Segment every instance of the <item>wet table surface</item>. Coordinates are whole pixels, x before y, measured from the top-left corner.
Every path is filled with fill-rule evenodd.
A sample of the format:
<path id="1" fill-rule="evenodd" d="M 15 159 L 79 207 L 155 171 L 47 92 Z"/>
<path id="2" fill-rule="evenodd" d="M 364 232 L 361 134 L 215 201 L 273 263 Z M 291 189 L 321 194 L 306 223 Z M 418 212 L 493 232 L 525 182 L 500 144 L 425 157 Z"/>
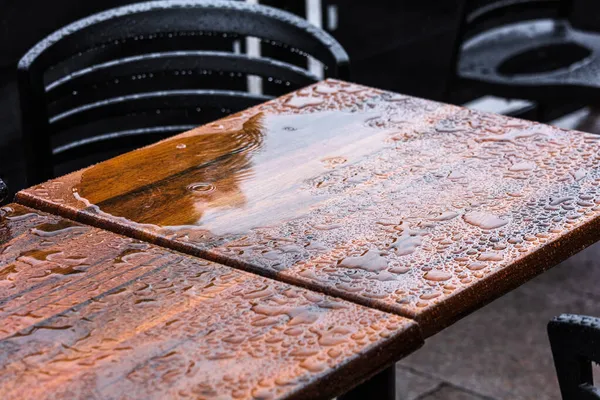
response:
<path id="1" fill-rule="evenodd" d="M 18 193 L 19 202 L 100 227 L 218 262 L 415 319 L 428 336 L 510 290 L 600 238 L 600 137 L 329 80 L 172 138 Z"/>
<path id="2" fill-rule="evenodd" d="M 168 250 L 143 242 L 13 204 L 0 209 L 0 391 L 2 399 L 45 398 L 92 399 L 234 398 L 239 399 L 302 398 L 325 398 L 335 396 L 420 346 L 422 339 L 416 323 L 405 318 Z"/>

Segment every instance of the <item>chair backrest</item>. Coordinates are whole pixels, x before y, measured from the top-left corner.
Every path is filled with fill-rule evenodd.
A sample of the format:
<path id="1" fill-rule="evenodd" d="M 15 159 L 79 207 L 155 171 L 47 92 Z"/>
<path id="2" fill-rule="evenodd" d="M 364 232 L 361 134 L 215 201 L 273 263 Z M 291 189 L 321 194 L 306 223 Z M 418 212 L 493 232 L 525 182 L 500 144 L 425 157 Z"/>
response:
<path id="1" fill-rule="evenodd" d="M 99 13 L 73 23 L 53 33 L 33 47 L 19 62 L 18 74 L 29 185 L 52 177 L 54 164 L 82 155 L 112 148 L 116 140 L 122 143 L 135 144 L 182 131 L 316 81 L 317 77 L 304 66 L 293 64 L 284 59 L 252 57 L 239 53 L 248 37 L 258 38 L 265 44 L 287 49 L 292 53 L 313 57 L 323 64 L 326 76 L 347 79 L 349 74 L 348 56 L 340 44 L 324 31 L 293 15 L 273 8 L 228 0 L 174 0 L 147 2 L 124 6 Z M 269 82 L 270 93 L 248 93 L 246 77 L 258 76 Z M 143 138 L 136 143 L 133 138 Z"/>

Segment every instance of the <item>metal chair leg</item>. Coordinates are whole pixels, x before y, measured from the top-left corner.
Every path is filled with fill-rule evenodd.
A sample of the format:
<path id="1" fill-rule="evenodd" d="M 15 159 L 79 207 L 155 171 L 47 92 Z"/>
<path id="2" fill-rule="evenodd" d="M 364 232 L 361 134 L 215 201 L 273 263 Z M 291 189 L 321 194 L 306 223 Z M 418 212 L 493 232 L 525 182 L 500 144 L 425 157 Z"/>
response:
<path id="1" fill-rule="evenodd" d="M 396 386 L 395 381 L 395 365 L 393 365 L 366 381 L 345 394 L 338 397 L 338 400 L 363 400 L 367 399 L 390 400 L 395 400 L 395 390 Z"/>

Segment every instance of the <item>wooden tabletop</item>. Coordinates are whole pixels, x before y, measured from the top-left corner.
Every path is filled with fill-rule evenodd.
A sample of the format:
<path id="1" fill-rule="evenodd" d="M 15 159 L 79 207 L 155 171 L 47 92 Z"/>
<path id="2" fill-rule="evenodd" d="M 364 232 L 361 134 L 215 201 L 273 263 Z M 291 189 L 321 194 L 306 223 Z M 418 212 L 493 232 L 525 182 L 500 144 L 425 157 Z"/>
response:
<path id="1" fill-rule="evenodd" d="M 2 399 L 92 399 L 234 398 L 239 399 L 303 398 L 330 398 L 345 391 L 421 345 L 422 339 L 416 323 L 408 319 L 171 251 L 143 242 L 80 224 L 18 205 L 12 204 L 0 210 L 0 391 Z"/>
<path id="2" fill-rule="evenodd" d="M 415 319 L 429 336 L 461 317 L 515 287 L 600 238 L 600 137 L 395 94 L 338 81 L 329 80 L 172 138 L 18 193 L 19 202 L 113 231 L 249 271 Z"/>

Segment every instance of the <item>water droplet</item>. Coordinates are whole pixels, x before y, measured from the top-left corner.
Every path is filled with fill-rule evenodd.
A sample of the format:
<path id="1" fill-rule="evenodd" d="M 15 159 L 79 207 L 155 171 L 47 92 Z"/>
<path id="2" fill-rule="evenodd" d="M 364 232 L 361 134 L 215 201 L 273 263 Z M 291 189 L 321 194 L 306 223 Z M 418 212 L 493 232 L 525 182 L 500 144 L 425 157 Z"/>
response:
<path id="1" fill-rule="evenodd" d="M 463 218 L 465 222 L 483 229 L 495 229 L 507 225 L 508 221 L 497 216 L 489 213 L 477 211 L 473 211 L 465 214 Z"/>
<path id="2" fill-rule="evenodd" d="M 587 173 L 585 170 L 581 169 L 574 171 L 571 172 L 571 174 L 576 181 L 580 181 L 585 177 Z"/>
<path id="3" fill-rule="evenodd" d="M 391 244 L 390 248 L 395 251 L 396 255 L 400 256 L 412 254 L 422 243 L 422 238 L 419 236 L 415 236 L 403 235 L 398 237 L 395 242 Z"/>
<path id="4" fill-rule="evenodd" d="M 424 276 L 425 279 L 433 281 L 444 281 L 448 280 L 452 278 L 452 276 L 450 273 L 443 271 L 436 270 L 432 270 L 427 272 Z"/>
<path id="5" fill-rule="evenodd" d="M 487 264 L 484 262 L 471 262 L 473 263 L 469 263 L 467 266 L 468 269 L 476 271 L 484 268 L 489 264 Z"/>
<path id="6" fill-rule="evenodd" d="M 364 255 L 353 257 L 348 257 L 342 260 L 339 265 L 343 267 L 354 269 L 355 268 L 364 270 L 370 272 L 376 272 L 384 270 L 387 268 L 387 260 L 383 257 L 381 255 L 380 251 L 372 249 L 369 249 Z"/>
<path id="7" fill-rule="evenodd" d="M 455 180 L 457 180 L 465 178 L 465 176 L 462 172 L 454 170 L 448 175 L 448 179 Z"/>
<path id="8" fill-rule="evenodd" d="M 193 192 L 200 193 L 208 193 L 212 192 L 216 189 L 215 186 L 209 183 L 194 183 L 187 186 L 188 190 Z"/>
<path id="9" fill-rule="evenodd" d="M 509 169 L 511 171 L 519 172 L 526 171 L 530 171 L 535 169 L 536 165 L 535 163 L 531 162 L 520 162 L 512 165 Z"/>
<path id="10" fill-rule="evenodd" d="M 499 253 L 493 252 L 485 252 L 481 254 L 476 258 L 480 261 L 501 261 L 503 260 L 503 256 Z"/>
<path id="11" fill-rule="evenodd" d="M 566 197 L 552 198 L 550 200 L 550 204 L 551 206 L 555 206 L 563 203 L 566 202 L 574 200 L 574 197 L 564 196 Z"/>
<path id="12" fill-rule="evenodd" d="M 441 292 L 428 292 L 430 293 L 425 293 L 420 296 L 419 298 L 423 300 L 431 300 L 440 296 L 441 294 Z"/>
<path id="13" fill-rule="evenodd" d="M 449 211 L 445 211 L 447 212 L 443 212 L 436 216 L 430 219 L 437 221 L 447 221 L 452 219 L 458 216 L 459 214 L 455 212 Z"/>
<path id="14" fill-rule="evenodd" d="M 309 358 L 300 363 L 301 367 L 306 369 L 314 373 L 320 372 L 327 368 L 327 364 L 325 362 L 310 358 Z"/>
<path id="15" fill-rule="evenodd" d="M 339 224 L 316 224 L 318 225 L 313 225 L 314 228 L 318 230 L 326 231 L 340 228 L 342 226 Z"/>

